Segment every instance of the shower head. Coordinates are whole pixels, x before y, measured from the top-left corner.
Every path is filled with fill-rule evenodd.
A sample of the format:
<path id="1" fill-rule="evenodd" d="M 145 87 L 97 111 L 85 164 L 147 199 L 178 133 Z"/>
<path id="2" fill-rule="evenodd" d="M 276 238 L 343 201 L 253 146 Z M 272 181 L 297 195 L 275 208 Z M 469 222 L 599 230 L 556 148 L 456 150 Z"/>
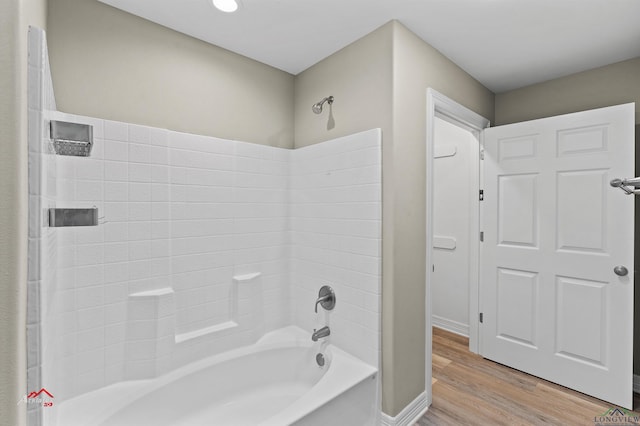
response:
<path id="1" fill-rule="evenodd" d="M 319 114 L 322 112 L 324 103 L 327 102 L 331 105 L 333 103 L 334 97 L 332 96 L 328 96 L 323 99 L 319 102 L 315 104 L 312 106 L 312 110 L 314 113 Z"/>

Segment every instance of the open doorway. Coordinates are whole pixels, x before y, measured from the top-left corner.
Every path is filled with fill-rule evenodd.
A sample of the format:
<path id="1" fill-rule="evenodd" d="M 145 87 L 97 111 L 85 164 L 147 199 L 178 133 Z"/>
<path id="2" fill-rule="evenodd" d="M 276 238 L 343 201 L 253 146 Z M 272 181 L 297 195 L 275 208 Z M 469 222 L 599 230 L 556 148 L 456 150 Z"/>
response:
<path id="1" fill-rule="evenodd" d="M 477 250 L 471 249 L 478 237 L 472 238 L 471 230 L 478 219 L 478 193 L 474 191 L 479 177 L 476 151 L 479 151 L 479 142 L 469 130 L 436 115 L 434 123 L 433 183 L 434 187 L 433 220 L 433 246 L 431 291 L 432 295 L 432 316 L 433 326 L 464 336 L 469 337 L 469 302 L 470 287 L 478 280 L 474 275 L 478 268 L 471 264 L 477 261 Z"/>
<path id="2" fill-rule="evenodd" d="M 441 327 L 457 328 L 456 333 L 468 335 L 470 351 L 477 353 L 479 348 L 478 313 L 479 242 L 480 230 L 479 192 L 480 188 L 480 161 L 482 146 L 481 131 L 490 125 L 489 120 L 475 113 L 429 87 L 427 91 L 427 130 L 426 163 L 427 167 L 426 222 L 426 244 L 427 258 L 426 279 L 427 283 L 433 283 L 436 266 L 443 282 L 457 266 L 451 255 L 457 250 L 466 260 L 467 267 L 458 269 L 455 273 L 462 281 L 453 288 L 444 290 L 438 297 L 447 297 L 447 290 L 464 293 L 464 301 L 455 303 L 456 317 L 447 318 L 441 311 L 436 320 Z M 432 375 L 432 341 L 431 336 L 434 308 L 433 285 L 426 285 L 426 371 L 425 384 L 428 402 L 432 401 L 431 389 Z M 442 216 L 447 214 L 445 209 L 436 213 L 433 208 L 436 189 L 446 198 L 446 192 L 462 191 L 458 195 L 450 197 L 453 203 L 460 202 L 463 206 L 457 205 L 462 210 L 456 216 L 457 220 L 464 220 L 465 224 L 459 236 L 447 235 L 448 231 L 456 226 L 456 220 L 444 220 Z M 434 177 L 436 157 L 444 159 L 458 155 L 459 169 L 465 168 L 462 179 L 454 173 L 449 173 L 441 178 L 444 182 L 436 183 Z M 442 231 L 442 235 L 434 232 L 435 219 L 439 212 L 441 219 L 437 225 Z M 453 134 L 453 144 L 443 140 Z M 438 138 L 441 143 L 436 142 L 436 129 L 438 129 Z M 451 153 L 455 144 L 456 154 Z M 466 216 L 466 220 L 457 218 Z M 435 265 L 436 259 L 440 266 Z"/>

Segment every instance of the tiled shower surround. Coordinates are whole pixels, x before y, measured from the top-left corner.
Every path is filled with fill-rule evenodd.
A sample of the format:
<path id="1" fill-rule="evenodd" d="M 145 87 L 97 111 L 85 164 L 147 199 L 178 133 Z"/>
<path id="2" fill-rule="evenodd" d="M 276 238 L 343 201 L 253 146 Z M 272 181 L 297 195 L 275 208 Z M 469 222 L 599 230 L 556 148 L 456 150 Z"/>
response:
<path id="1" fill-rule="evenodd" d="M 54 395 L 56 404 L 115 382 L 154 377 L 192 361 L 257 341 L 267 331 L 294 324 L 309 331 L 329 323 L 332 343 L 378 367 L 380 331 L 381 185 L 380 130 L 373 130 L 300 149 L 290 150 L 56 112 L 54 102 L 40 102 L 30 110 L 30 172 L 29 391 L 44 387 Z M 89 158 L 51 155 L 47 128 L 50 119 L 92 124 L 95 145 Z M 98 207 L 101 223 L 94 227 L 48 228 L 45 208 L 52 207 Z M 31 30 L 31 49 L 40 49 L 40 54 L 30 56 L 41 71 L 39 80 L 30 79 L 30 93 L 36 99 L 52 91 L 46 63 L 46 45 L 41 31 Z M 313 313 L 319 287 L 329 283 L 338 295 L 335 311 Z M 55 407 L 30 411 L 30 425 L 55 424 Z"/>
<path id="2" fill-rule="evenodd" d="M 289 151 L 114 122 L 56 113 L 53 117 L 66 121 L 93 124 L 97 137 L 91 158 L 63 157 L 59 158 L 58 207 L 98 206 L 101 216 L 101 226 L 86 228 L 58 228 L 60 290 L 62 299 L 75 302 L 64 308 L 75 312 L 75 323 L 66 327 L 77 349 L 61 360 L 63 366 L 75 366 L 76 382 L 67 381 L 71 389 L 61 388 L 58 393 L 74 395 L 124 379 L 146 378 L 161 374 L 171 367 L 212 353 L 211 345 L 217 345 L 215 352 L 255 341 L 259 327 L 274 329 L 289 323 L 288 269 L 289 236 L 287 230 L 287 178 Z M 249 273 L 261 273 L 246 283 L 236 278 Z M 255 298 L 260 298 L 259 319 L 254 310 Z M 176 341 L 190 350 L 173 351 Z"/>

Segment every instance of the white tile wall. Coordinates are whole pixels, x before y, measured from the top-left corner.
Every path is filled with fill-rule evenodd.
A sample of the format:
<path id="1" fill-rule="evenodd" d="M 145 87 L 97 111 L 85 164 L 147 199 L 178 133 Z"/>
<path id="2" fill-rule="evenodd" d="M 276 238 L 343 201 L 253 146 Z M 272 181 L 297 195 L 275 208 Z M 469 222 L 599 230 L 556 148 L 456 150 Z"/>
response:
<path id="1" fill-rule="evenodd" d="M 292 268 L 291 282 L 293 297 L 293 307 L 296 324 L 308 330 L 329 324 L 331 331 L 330 341 L 377 368 L 380 356 L 381 231 L 381 135 L 379 130 L 372 130 L 297 150 L 292 153 L 291 188 Z M 337 302 L 334 311 L 314 313 L 314 306 L 320 286 L 329 284 L 336 293 Z"/>
<path id="2" fill-rule="evenodd" d="M 57 260 L 57 235 L 43 226 L 45 219 L 43 213 L 44 209 L 55 206 L 57 171 L 57 160 L 46 143 L 49 128 L 45 125 L 49 111 L 55 110 L 55 101 L 49 68 L 46 41 L 44 32 L 36 28 L 30 28 L 28 39 L 28 114 L 29 210 L 27 306 L 27 339 L 28 343 L 27 362 L 27 392 L 36 391 L 53 383 L 53 376 L 47 356 L 54 350 L 56 340 L 52 337 L 60 331 L 57 322 L 48 321 L 52 314 L 52 302 L 56 289 L 47 284 L 58 281 Z M 29 403 L 27 416 L 30 426 L 41 425 L 55 414 L 55 410 L 46 411 L 40 406 Z"/>
<path id="3" fill-rule="evenodd" d="M 29 369 L 29 390 L 44 387 L 55 393 L 57 403 L 118 381 L 156 375 L 196 359 L 256 341 L 264 332 L 294 323 L 308 330 L 328 323 L 332 330 L 331 341 L 377 367 L 379 358 L 380 268 L 380 131 L 375 130 L 293 151 L 56 112 L 42 31 L 30 38 L 30 50 L 42 52 L 30 58 L 30 204 L 28 309 Z M 51 156 L 47 127 L 50 118 L 90 124 L 94 127 L 94 147 L 90 158 Z M 47 228 L 42 213 L 46 207 L 98 207 L 102 222 L 98 227 Z M 313 309 L 319 287 L 325 283 L 333 286 L 339 299 L 335 311 L 315 317 Z M 42 423 L 43 411 L 30 408 L 29 418 Z M 55 425 L 55 409 L 44 414 L 45 425 Z M 162 297 L 133 297 L 158 290 Z M 260 273 L 248 282 L 233 277 Z M 33 89 L 49 95 L 34 96 Z"/>
<path id="4" fill-rule="evenodd" d="M 258 333 L 282 327 L 291 323 L 289 276 L 290 233 L 288 224 L 290 151 L 248 143 L 235 142 L 236 173 L 233 198 L 235 203 L 233 236 L 234 242 L 234 275 L 241 275 L 254 272 L 261 272 L 260 285 L 247 287 L 245 291 L 253 293 L 254 300 L 260 300 L 265 309 L 257 311 L 265 314 L 253 319 L 254 327 Z"/>
<path id="5" fill-rule="evenodd" d="M 232 201 L 234 165 L 233 148 L 235 142 L 176 132 L 168 132 L 169 159 L 169 213 L 176 228 L 172 228 L 171 248 L 172 256 L 171 265 L 173 270 L 172 281 L 176 296 L 176 333 L 180 334 L 200 329 L 229 320 L 230 290 L 233 275 L 232 234 L 201 234 L 198 227 L 200 221 L 233 220 L 231 205 Z M 211 173 L 211 178 L 204 181 L 199 180 L 193 173 Z M 194 232 L 186 234 L 180 230 L 190 226 Z"/>
<path id="6" fill-rule="evenodd" d="M 47 355 L 60 401 L 127 378 L 143 377 L 165 370 L 150 361 L 129 363 L 131 342 L 127 337 L 132 317 L 130 294 L 171 287 L 175 292 L 172 334 L 181 335 L 234 320 L 238 326 L 217 335 L 203 336 L 188 344 L 188 353 L 179 349 L 173 361 L 176 365 L 234 346 L 251 343 L 264 332 L 290 323 L 288 272 L 288 151 L 236 142 L 60 113 L 52 111 L 51 118 L 94 125 L 94 150 L 90 158 L 58 157 L 57 202 L 58 207 L 98 206 L 102 219 L 99 227 L 45 229 L 58 237 L 54 247 L 59 254 L 53 269 L 60 275 L 49 306 L 58 334 L 64 336 L 65 346 L 58 345 Z M 244 290 L 234 289 L 233 275 L 261 271 L 261 284 Z M 168 354 L 162 354 L 163 364 L 171 361 Z M 261 306 L 252 305 L 259 299 Z"/>

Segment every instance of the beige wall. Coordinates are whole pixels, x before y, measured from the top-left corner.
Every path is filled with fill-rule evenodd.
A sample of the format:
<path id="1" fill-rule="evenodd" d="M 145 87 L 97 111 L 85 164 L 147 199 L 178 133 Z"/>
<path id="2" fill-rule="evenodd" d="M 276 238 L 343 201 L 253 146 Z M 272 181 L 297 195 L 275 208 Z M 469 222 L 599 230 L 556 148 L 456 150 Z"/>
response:
<path id="1" fill-rule="evenodd" d="M 503 124 L 533 119 L 632 102 L 636 102 L 636 176 L 640 175 L 640 57 L 526 87 L 510 91 L 496 95 L 496 123 Z M 634 343 L 634 373 L 640 375 L 640 291 L 635 291 Z M 640 264 L 640 197 L 636 197 L 635 238 L 635 263 L 637 272 Z"/>
<path id="2" fill-rule="evenodd" d="M 389 136 L 391 131 L 392 91 L 392 31 L 393 25 L 389 23 L 314 65 L 296 76 L 294 89 L 295 141 L 296 147 L 301 147 L 373 128 L 382 128 L 383 138 Z M 323 112 L 319 115 L 312 112 L 311 106 L 325 97 L 333 94 L 335 100 L 330 109 L 326 103 Z M 327 129 L 330 112 L 335 122 L 335 128 Z"/>
<path id="3" fill-rule="evenodd" d="M 27 71 L 27 34 L 29 25 L 45 26 L 46 0 L 2 0 L 0 4 L 0 181 L 0 264 L 0 426 L 25 425 L 26 406 L 15 404 L 26 391 L 26 269 L 27 249 L 27 93 L 26 89 Z"/>
<path id="4" fill-rule="evenodd" d="M 393 399 L 387 401 L 388 413 L 395 415 L 424 390 L 425 362 L 425 294 L 426 250 L 425 242 L 426 208 L 426 88 L 431 87 L 493 122 L 494 94 L 456 65 L 401 24 L 396 22 L 394 36 L 393 110 L 393 142 L 394 177 L 393 200 L 394 206 L 393 219 L 394 225 L 393 274 L 390 281 L 384 284 L 384 290 L 393 293 L 393 300 L 383 302 L 387 312 L 383 314 L 383 343 L 386 335 L 394 335 L 393 345 L 384 344 L 383 355 L 392 354 L 393 365 L 384 364 L 384 373 L 393 383 Z"/>
<path id="5" fill-rule="evenodd" d="M 287 73 L 134 16 L 93 0 L 57 0 L 49 2 L 48 39 L 52 73 L 57 105 L 61 111 L 188 132 L 289 148 L 293 147 L 293 76 Z"/>
<path id="6" fill-rule="evenodd" d="M 394 417 L 425 389 L 425 243 L 426 89 L 432 87 L 488 118 L 493 120 L 494 104 L 493 94 L 458 67 L 399 23 L 393 21 L 320 62 L 297 76 L 295 84 L 295 141 L 297 147 L 380 126 L 383 134 L 383 294 L 382 354 L 383 411 Z M 336 125 L 334 129 L 327 130 L 327 113 L 317 116 L 311 112 L 311 105 L 329 94 L 334 96 L 333 113 Z"/>
<path id="7" fill-rule="evenodd" d="M 497 124 L 505 124 L 591 109 L 625 103 L 634 102 L 638 104 L 636 111 L 636 123 L 640 123 L 640 58 L 625 61 L 518 89 L 502 93 L 496 95 L 495 115 Z"/>

